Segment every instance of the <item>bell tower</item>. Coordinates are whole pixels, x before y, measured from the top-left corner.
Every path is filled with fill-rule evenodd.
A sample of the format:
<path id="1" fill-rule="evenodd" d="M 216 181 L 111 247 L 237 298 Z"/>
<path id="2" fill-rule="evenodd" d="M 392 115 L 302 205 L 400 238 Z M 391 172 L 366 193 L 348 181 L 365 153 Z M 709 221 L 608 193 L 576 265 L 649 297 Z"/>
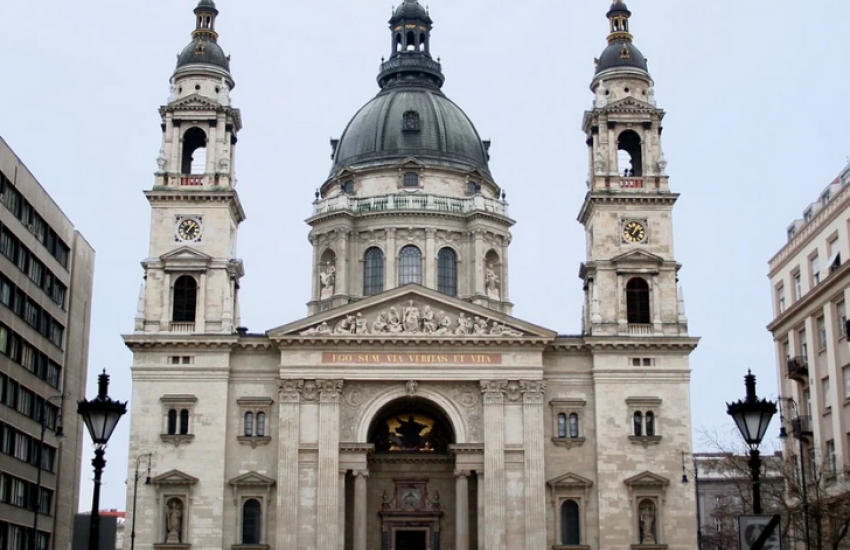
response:
<path id="1" fill-rule="evenodd" d="M 672 210 L 678 196 L 670 191 L 661 139 L 665 112 L 656 105 L 654 85 L 647 68 L 647 61 L 634 44 L 629 25 L 631 13 L 622 1 L 614 1 L 607 15 L 610 22 L 608 45 L 596 63 L 596 72 L 590 88 L 595 95 L 593 109 L 585 113 L 583 128 L 586 134 L 590 169 L 587 184 L 589 189 L 578 219 L 586 227 L 587 257 L 581 270 L 586 296 L 584 320 L 585 333 L 591 335 L 671 336 L 687 334 L 687 323 L 677 277 L 680 266 L 675 260 L 673 246 Z"/>
<path id="2" fill-rule="evenodd" d="M 160 108 L 163 135 L 153 190 L 145 192 L 152 209 L 149 257 L 144 261 L 145 279 L 135 323 L 135 332 L 210 333 L 232 333 L 237 323 L 237 296 L 240 279 L 244 273 L 242 262 L 236 258 L 237 229 L 245 217 L 235 186 L 235 149 L 242 124 L 240 112 L 231 106 L 230 92 L 236 85 L 230 73 L 230 60 L 219 46 L 215 23 L 219 13 L 212 0 L 201 0 L 195 9 L 196 25 L 191 41 L 178 56 L 177 67 L 170 81 L 170 94 L 166 105 Z"/>

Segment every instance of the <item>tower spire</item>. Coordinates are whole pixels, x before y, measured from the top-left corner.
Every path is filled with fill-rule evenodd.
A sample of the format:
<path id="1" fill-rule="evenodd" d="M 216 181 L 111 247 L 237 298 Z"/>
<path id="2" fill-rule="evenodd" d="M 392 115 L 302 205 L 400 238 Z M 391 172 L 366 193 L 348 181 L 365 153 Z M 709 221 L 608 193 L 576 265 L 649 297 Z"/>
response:
<path id="1" fill-rule="evenodd" d="M 406 0 L 394 10 L 389 23 L 392 38 L 390 59 L 382 63 L 378 81 L 381 88 L 395 84 L 422 84 L 441 87 L 445 79 L 441 71 L 440 63 L 432 59 L 430 41 L 433 22 L 427 9 L 416 0 Z"/>
<path id="2" fill-rule="evenodd" d="M 194 11 L 196 15 L 196 28 L 192 35 L 193 39 L 204 39 L 216 42 L 219 35 L 215 31 L 215 20 L 219 13 L 213 0 L 200 0 Z"/>

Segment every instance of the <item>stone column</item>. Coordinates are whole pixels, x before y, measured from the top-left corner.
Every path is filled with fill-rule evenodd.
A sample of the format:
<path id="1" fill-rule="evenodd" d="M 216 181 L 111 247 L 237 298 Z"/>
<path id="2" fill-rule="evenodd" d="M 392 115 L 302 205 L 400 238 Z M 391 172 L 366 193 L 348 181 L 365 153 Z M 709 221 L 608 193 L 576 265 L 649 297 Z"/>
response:
<path id="1" fill-rule="evenodd" d="M 484 401 L 484 458 L 486 475 L 485 486 L 485 541 L 487 550 L 506 550 L 506 489 L 504 449 L 505 445 L 504 391 L 507 387 L 507 380 L 482 380 L 481 385 Z"/>
<path id="2" fill-rule="evenodd" d="M 367 483 L 369 472 L 365 470 L 354 472 L 355 476 L 355 490 L 353 530 L 353 550 L 367 550 L 367 500 L 368 496 Z"/>
<path id="3" fill-rule="evenodd" d="M 350 295 L 348 286 L 349 274 L 348 252 L 349 236 L 349 230 L 344 228 L 336 229 L 337 244 L 336 267 L 336 278 L 334 295 L 342 294 L 347 296 Z"/>
<path id="4" fill-rule="evenodd" d="M 316 550 L 335 550 L 337 545 L 338 531 L 339 468 L 339 426 L 340 422 L 339 401 L 343 384 L 343 380 L 318 380 L 316 383 L 320 390 L 319 421 L 319 440 L 317 494 L 317 543 Z"/>
<path id="5" fill-rule="evenodd" d="M 484 506 L 485 498 L 485 493 L 484 489 L 485 485 L 485 475 L 483 471 L 476 471 L 477 483 L 477 540 L 478 550 L 485 550 L 485 510 Z"/>
<path id="6" fill-rule="evenodd" d="M 339 516 L 338 550 L 345 550 L 345 533 L 346 527 L 345 523 L 346 509 L 346 480 L 347 470 L 339 470 L 339 504 L 338 508 Z"/>
<path id="7" fill-rule="evenodd" d="M 476 229 L 473 231 L 474 237 L 474 257 L 471 263 L 473 270 L 472 276 L 474 281 L 473 286 L 473 294 L 481 296 L 485 295 L 484 282 L 484 273 L 485 265 L 483 236 L 484 238 L 484 229 Z"/>
<path id="8" fill-rule="evenodd" d="M 217 120 L 210 121 L 207 139 L 207 153 L 205 171 L 206 174 L 214 174 L 216 170 L 216 166 L 219 156 L 217 129 Z M 212 181 L 205 181 L 205 183 L 212 184 Z"/>
<path id="9" fill-rule="evenodd" d="M 319 280 L 320 261 L 319 252 L 320 247 L 318 238 L 311 235 L 309 239 L 310 243 L 313 247 L 312 278 L 312 297 L 313 301 L 319 301 L 320 297 L 321 287 Z M 312 314 L 318 313 L 318 309 L 310 313 Z"/>
<path id="10" fill-rule="evenodd" d="M 172 144 L 171 157 L 169 167 L 169 172 L 180 175 L 182 171 L 182 140 L 180 136 L 180 120 L 175 121 L 172 117 Z"/>
<path id="11" fill-rule="evenodd" d="M 455 527 L 456 531 L 456 543 L 455 550 L 469 550 L 469 537 L 470 533 L 469 526 L 469 497 L 468 478 L 471 472 L 462 470 L 455 471 L 456 485 L 456 523 Z"/>
<path id="12" fill-rule="evenodd" d="M 432 289 L 437 289 L 436 258 L 435 242 L 436 230 L 429 228 L 425 230 L 426 236 L 426 240 L 424 260 L 424 287 Z"/>
<path id="13" fill-rule="evenodd" d="M 207 286 L 209 278 L 206 272 L 202 272 L 200 276 L 200 282 L 198 286 L 197 297 L 197 311 L 195 327 L 195 333 L 206 333 L 206 328 L 205 324 L 206 320 L 206 308 Z"/>
<path id="14" fill-rule="evenodd" d="M 651 299 L 653 314 L 652 312 L 653 331 L 658 334 L 662 332 L 663 328 L 662 323 L 662 314 L 661 310 L 662 306 L 662 285 L 659 275 L 654 275 L 651 280 Z"/>
<path id="15" fill-rule="evenodd" d="M 163 283 L 161 301 L 162 307 L 161 312 L 160 331 L 169 331 L 173 305 L 171 293 L 172 293 L 171 284 L 172 277 L 170 273 L 166 272 L 163 278 Z"/>
<path id="16" fill-rule="evenodd" d="M 385 290 L 389 290 L 398 287 L 397 267 L 396 232 L 396 228 L 387 228 L 386 233 L 385 268 Z"/>
<path id="17" fill-rule="evenodd" d="M 282 380 L 280 384 L 279 428 L 278 436 L 279 448 L 278 460 L 277 499 L 276 512 L 277 516 L 275 540 L 278 548 L 297 548 L 298 539 L 298 506 L 299 482 L 298 478 L 300 409 L 300 402 L 303 380 Z"/>
<path id="18" fill-rule="evenodd" d="M 544 413 L 543 406 L 546 381 L 528 381 L 524 380 L 519 383 L 523 394 L 524 461 L 525 473 L 524 479 L 525 499 L 525 528 L 526 550 L 543 549 L 546 544 L 545 500 L 544 430 Z"/>
<path id="19" fill-rule="evenodd" d="M 616 299 L 617 306 L 617 316 L 620 333 L 626 333 L 628 329 L 627 306 L 625 291 L 624 275 L 617 273 L 617 301 Z"/>
<path id="20" fill-rule="evenodd" d="M 502 257 L 501 284 L 500 295 L 502 302 L 509 302 L 509 271 L 508 250 L 510 242 L 510 236 L 505 237 L 503 246 L 501 247 Z M 510 311 L 503 310 L 504 313 L 510 313 Z"/>

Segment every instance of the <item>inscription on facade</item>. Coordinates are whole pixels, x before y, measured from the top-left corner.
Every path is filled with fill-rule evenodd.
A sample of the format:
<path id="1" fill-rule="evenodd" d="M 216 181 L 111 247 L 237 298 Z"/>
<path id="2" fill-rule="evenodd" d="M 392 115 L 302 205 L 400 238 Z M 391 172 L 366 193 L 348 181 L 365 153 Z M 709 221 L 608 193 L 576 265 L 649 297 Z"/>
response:
<path id="1" fill-rule="evenodd" d="M 405 353 L 394 354 L 390 353 L 344 353 L 324 352 L 322 359 L 322 364 L 370 364 L 375 365 L 398 364 L 461 365 L 502 365 L 502 354 L 456 354 L 452 353 L 442 354 L 427 354 Z"/>

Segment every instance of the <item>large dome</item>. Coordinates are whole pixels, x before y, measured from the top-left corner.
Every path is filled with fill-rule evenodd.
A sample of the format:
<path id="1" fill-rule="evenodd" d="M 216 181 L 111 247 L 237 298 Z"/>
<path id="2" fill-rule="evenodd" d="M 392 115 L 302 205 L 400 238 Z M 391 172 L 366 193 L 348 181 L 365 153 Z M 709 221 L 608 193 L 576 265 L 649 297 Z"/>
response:
<path id="1" fill-rule="evenodd" d="M 464 112 L 435 87 L 423 86 L 399 86 L 385 89 L 359 111 L 350 122 L 336 148 L 332 173 L 343 167 L 363 168 L 394 164 L 408 157 L 413 157 L 426 163 L 466 170 L 479 169 L 488 172 L 488 153 L 473 124 Z"/>

